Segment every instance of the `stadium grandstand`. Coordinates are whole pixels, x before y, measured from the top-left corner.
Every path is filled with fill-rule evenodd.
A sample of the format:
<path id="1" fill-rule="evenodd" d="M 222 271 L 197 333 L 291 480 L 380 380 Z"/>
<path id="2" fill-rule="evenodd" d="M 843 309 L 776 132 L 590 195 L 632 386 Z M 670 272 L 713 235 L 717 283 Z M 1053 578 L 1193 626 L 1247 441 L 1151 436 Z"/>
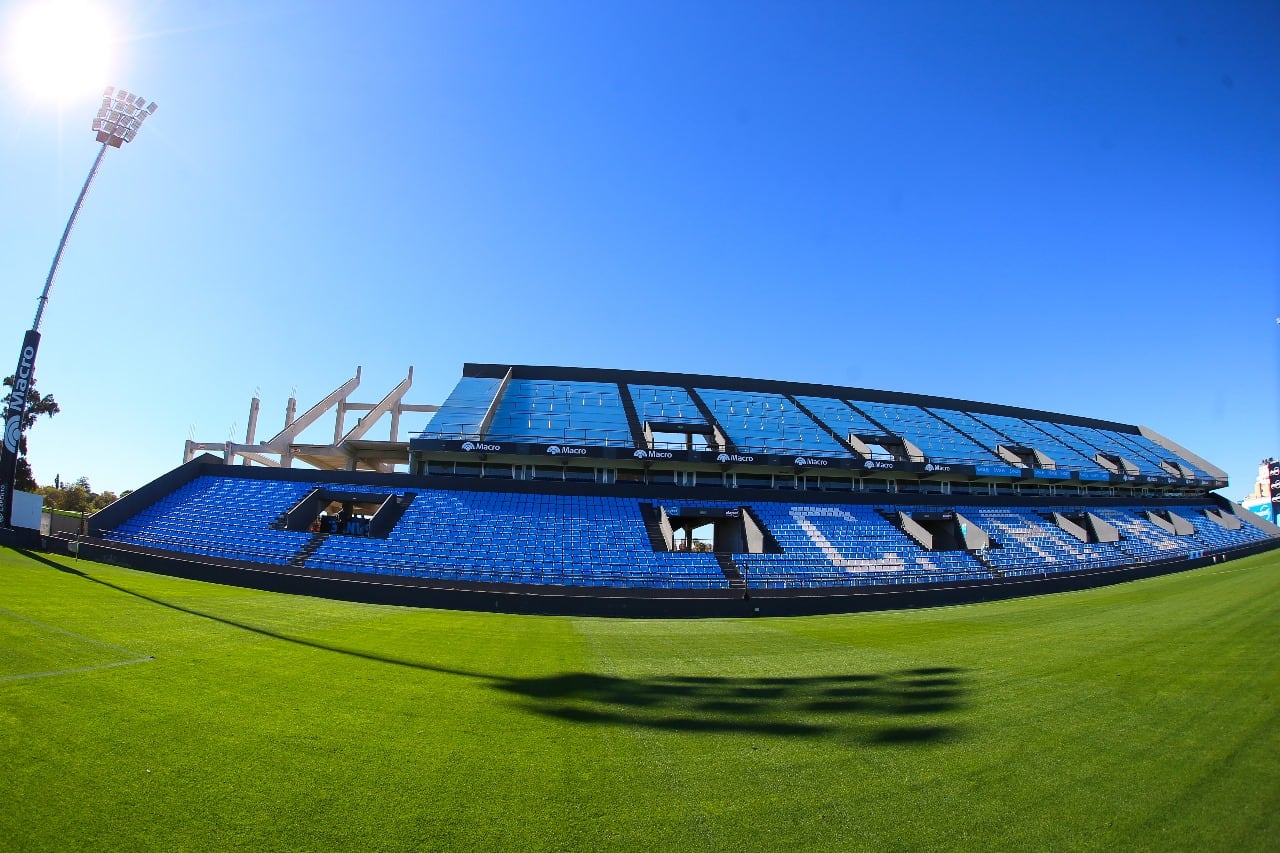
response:
<path id="1" fill-rule="evenodd" d="M 79 552 L 105 562 L 215 581 L 368 601 L 521 612 L 677 616 L 815 613 L 954 603 L 1086 587 L 1190 568 L 1280 545 L 1280 528 L 1214 493 L 1228 484 L 1224 471 L 1148 427 L 994 404 L 865 389 L 724 377 L 582 368 L 470 364 L 441 406 L 406 407 L 401 401 L 413 373 L 379 404 L 347 403 L 360 373 L 295 421 L 291 399 L 284 432 L 254 444 L 255 401 L 245 445 L 226 444 L 220 457 L 189 441 L 186 463 L 90 518 Z M 300 431 L 335 406 L 339 414 L 333 446 L 294 445 Z M 425 427 L 404 442 L 395 435 L 402 411 L 432 415 Z M 381 415 L 392 415 L 391 441 L 370 442 L 364 434 Z M 341 421 L 348 408 L 371 413 L 348 432 Z"/>

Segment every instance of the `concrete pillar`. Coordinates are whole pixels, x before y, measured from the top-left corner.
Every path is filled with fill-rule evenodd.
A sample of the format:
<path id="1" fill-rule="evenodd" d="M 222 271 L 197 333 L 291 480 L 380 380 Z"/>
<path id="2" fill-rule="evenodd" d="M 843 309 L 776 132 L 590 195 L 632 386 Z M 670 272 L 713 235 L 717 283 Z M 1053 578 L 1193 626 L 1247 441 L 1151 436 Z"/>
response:
<path id="1" fill-rule="evenodd" d="M 904 512 L 898 512 L 899 522 L 903 531 L 913 538 L 926 550 L 933 550 L 934 535 Z"/>
<path id="2" fill-rule="evenodd" d="M 1088 522 L 1096 538 L 1096 542 L 1106 543 L 1110 543 L 1119 541 L 1121 537 L 1118 529 L 1109 523 L 1092 513 L 1088 513 L 1086 516 Z"/>
<path id="3" fill-rule="evenodd" d="M 973 522 L 957 512 L 955 519 L 960 531 L 964 545 L 967 550 L 979 550 L 988 548 L 990 544 L 990 537 L 988 533 Z"/>
<path id="4" fill-rule="evenodd" d="M 1089 543 L 1089 533 L 1085 528 L 1072 521 L 1060 513 L 1053 513 L 1053 519 L 1056 525 L 1069 534 L 1078 540 L 1085 543 Z"/>
<path id="5" fill-rule="evenodd" d="M 256 436 L 256 426 L 260 404 L 260 400 L 258 396 L 254 396 L 251 400 L 247 427 L 246 432 L 246 444 L 253 444 Z M 247 466 L 251 465 L 251 461 L 246 457 L 241 464 Z"/>

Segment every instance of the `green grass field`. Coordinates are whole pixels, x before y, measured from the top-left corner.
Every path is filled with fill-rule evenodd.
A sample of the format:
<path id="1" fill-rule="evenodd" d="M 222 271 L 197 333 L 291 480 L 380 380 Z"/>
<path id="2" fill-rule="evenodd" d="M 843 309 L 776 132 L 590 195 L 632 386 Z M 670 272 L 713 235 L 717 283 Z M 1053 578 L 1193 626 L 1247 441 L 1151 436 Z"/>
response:
<path id="1" fill-rule="evenodd" d="M 771 620 L 641 621 L 476 614 L 341 603 L 184 581 L 64 558 L 0 551 L 0 845 L 7 849 L 822 849 L 950 848 L 1275 850 L 1280 840 L 1280 554 L 1265 555 L 1162 578 L 1085 592 L 934 610 Z"/>

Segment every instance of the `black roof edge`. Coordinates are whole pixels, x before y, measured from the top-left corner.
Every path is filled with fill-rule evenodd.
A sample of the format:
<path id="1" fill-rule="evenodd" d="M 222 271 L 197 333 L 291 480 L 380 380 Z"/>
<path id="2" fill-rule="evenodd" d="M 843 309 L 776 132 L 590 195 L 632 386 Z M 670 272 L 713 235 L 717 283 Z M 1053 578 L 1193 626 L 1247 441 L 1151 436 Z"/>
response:
<path id="1" fill-rule="evenodd" d="M 1109 430 L 1130 434 L 1141 434 L 1138 426 L 1100 419 L 1012 406 L 928 395 L 812 383 L 682 373 L 557 366 L 468 363 L 463 364 L 463 377 L 502 379 L 510 369 L 514 379 L 554 380 L 714 388 L 733 391 L 804 395 L 939 408 L 983 414 L 1000 415 Z"/>

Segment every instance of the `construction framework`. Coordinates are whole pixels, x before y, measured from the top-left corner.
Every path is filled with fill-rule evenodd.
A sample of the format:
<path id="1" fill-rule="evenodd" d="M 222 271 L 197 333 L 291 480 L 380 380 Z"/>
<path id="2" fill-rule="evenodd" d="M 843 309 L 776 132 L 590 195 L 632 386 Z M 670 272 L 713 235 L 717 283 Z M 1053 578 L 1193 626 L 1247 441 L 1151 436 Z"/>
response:
<path id="1" fill-rule="evenodd" d="M 402 401 L 413 382 L 413 367 L 409 368 L 407 376 L 377 403 L 351 402 L 350 397 L 360 385 L 362 369 L 358 366 L 354 375 L 299 416 L 296 396 L 288 398 L 283 429 L 269 440 L 255 443 L 260 397 L 256 395 L 250 401 L 248 424 L 244 443 L 229 441 L 215 443 L 190 440 L 186 442 L 183 461 L 188 462 L 204 452 L 222 453 L 226 465 L 258 465 L 276 468 L 291 468 L 295 460 L 322 470 L 364 470 L 389 473 L 409 461 L 409 442 L 399 440 L 400 420 L 403 413 L 435 413 L 439 407 L 431 404 L 407 404 Z M 334 438 L 331 444 L 298 443 L 297 438 L 331 410 L 335 412 Z M 390 417 L 390 440 L 371 440 L 364 437 L 386 416 Z M 347 412 L 365 412 L 349 430 L 345 430 Z"/>

